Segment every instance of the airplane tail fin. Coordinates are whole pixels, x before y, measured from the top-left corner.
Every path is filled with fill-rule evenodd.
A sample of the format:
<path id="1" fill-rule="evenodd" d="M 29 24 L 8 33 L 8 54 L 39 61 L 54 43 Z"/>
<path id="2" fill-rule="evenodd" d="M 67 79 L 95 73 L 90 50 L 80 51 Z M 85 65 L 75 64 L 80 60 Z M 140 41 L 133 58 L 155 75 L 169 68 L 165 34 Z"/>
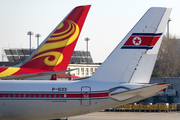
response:
<path id="1" fill-rule="evenodd" d="M 66 16 L 62 22 L 57 25 L 57 26 L 41 44 L 27 59 L 17 66 L 24 68 L 41 69 L 49 71 L 55 71 L 66 70 L 72 55 L 75 46 L 79 36 L 85 20 L 91 5 L 86 5 L 82 6 L 79 6 L 75 8 Z"/>
<path id="2" fill-rule="evenodd" d="M 139 21 L 131 30 L 120 43 L 108 57 L 103 63 L 89 79 L 91 80 L 107 82 L 115 82 L 136 83 L 149 83 L 149 80 L 156 60 L 160 45 L 162 41 L 162 35 L 166 27 L 167 21 L 168 21 L 171 10 L 171 8 L 170 8 L 153 7 L 149 9 Z"/>

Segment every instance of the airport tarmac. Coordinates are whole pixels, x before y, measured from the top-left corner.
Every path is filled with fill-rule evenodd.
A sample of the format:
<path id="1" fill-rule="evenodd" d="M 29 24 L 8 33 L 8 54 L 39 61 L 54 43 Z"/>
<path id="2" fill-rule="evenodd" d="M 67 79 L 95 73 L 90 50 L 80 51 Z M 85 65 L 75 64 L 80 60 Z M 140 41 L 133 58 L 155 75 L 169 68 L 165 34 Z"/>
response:
<path id="1" fill-rule="evenodd" d="M 152 113 L 148 112 L 150 113 L 144 112 L 94 112 L 96 113 L 92 113 L 84 115 L 77 116 L 73 117 L 69 117 L 68 120 L 172 120 L 170 119 L 176 120 L 180 120 L 180 113 L 175 112 L 171 112 L 163 113 L 165 112 L 158 113 L 160 112 Z"/>

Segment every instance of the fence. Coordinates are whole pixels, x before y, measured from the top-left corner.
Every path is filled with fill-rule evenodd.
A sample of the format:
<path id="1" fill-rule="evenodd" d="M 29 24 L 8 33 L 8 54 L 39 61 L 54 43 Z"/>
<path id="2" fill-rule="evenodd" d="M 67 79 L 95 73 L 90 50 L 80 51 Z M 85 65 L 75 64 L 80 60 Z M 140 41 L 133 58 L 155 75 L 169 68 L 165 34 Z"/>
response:
<path id="1" fill-rule="evenodd" d="M 117 108 L 112 108 L 104 110 L 105 111 L 115 111 L 119 112 L 117 111 L 122 112 L 170 112 L 174 111 L 175 112 L 180 111 L 180 105 L 160 105 L 162 104 L 151 105 L 135 104 L 131 105 L 133 104 L 127 104 L 129 105 L 124 105 L 116 107 Z"/>

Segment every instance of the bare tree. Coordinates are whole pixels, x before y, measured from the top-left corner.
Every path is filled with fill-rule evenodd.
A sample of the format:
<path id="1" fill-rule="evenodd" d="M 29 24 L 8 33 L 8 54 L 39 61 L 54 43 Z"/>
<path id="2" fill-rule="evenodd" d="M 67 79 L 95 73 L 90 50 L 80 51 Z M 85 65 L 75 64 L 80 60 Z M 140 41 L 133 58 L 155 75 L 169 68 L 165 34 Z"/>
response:
<path id="1" fill-rule="evenodd" d="M 167 36 L 163 36 L 163 40 L 159 51 L 155 66 L 153 71 L 153 75 L 151 76 L 162 77 L 179 77 L 180 75 L 180 40 L 178 40 L 176 36 L 174 36 L 169 39 L 168 40 Z"/>

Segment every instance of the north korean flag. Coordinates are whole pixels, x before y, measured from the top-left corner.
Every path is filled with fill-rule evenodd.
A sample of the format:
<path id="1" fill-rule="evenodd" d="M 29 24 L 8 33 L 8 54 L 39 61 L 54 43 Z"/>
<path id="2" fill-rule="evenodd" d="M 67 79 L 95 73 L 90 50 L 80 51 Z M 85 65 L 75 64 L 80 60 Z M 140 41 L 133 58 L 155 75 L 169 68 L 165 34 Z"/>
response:
<path id="1" fill-rule="evenodd" d="M 161 37 L 162 33 L 133 33 L 125 43 L 122 47 L 121 49 L 152 49 L 155 45 L 159 39 Z"/>

